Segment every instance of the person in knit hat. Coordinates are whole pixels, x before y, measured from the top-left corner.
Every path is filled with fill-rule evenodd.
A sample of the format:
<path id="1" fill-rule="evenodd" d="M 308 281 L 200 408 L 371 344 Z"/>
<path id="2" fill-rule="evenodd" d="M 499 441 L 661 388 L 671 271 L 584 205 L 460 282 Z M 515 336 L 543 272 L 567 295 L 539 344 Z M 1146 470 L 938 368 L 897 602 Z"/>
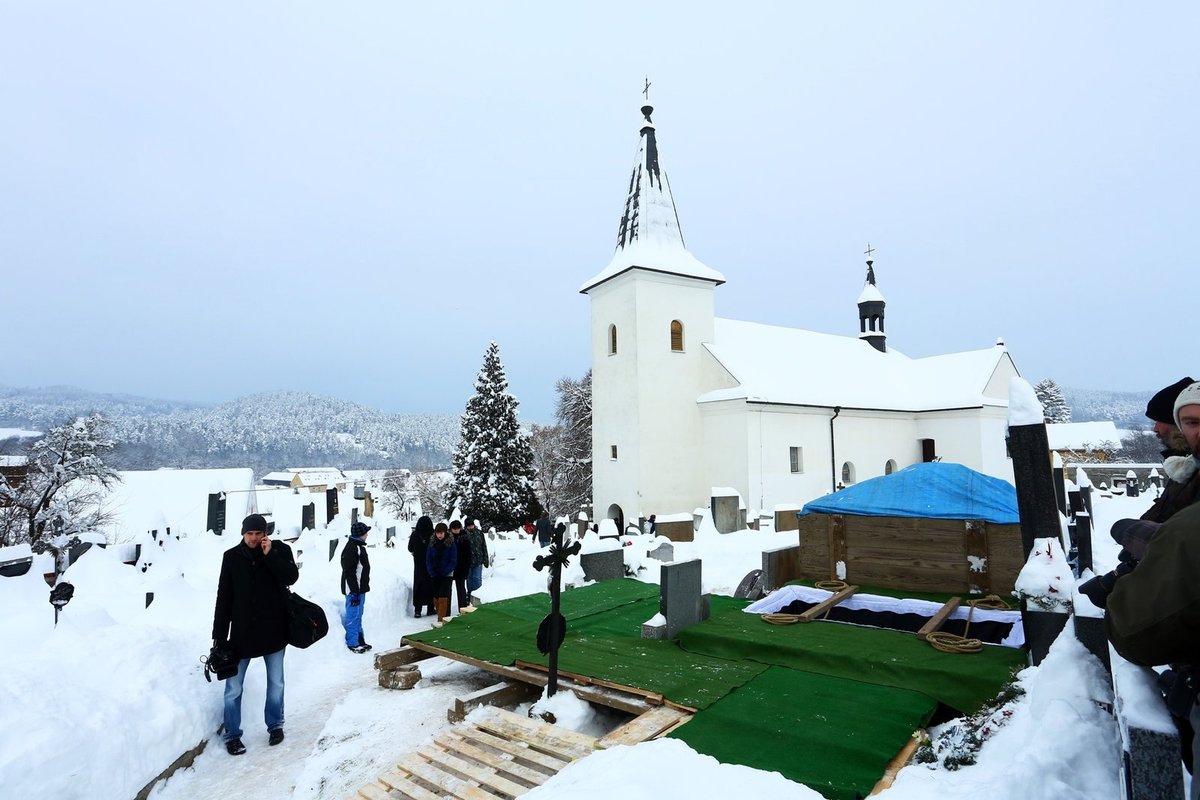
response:
<path id="1" fill-rule="evenodd" d="M 1186 377 L 1160 390 L 1148 401 L 1145 414 L 1154 424 L 1153 431 L 1165 448 L 1162 454 L 1164 459 L 1174 455 L 1186 455 L 1187 449 L 1184 444 L 1184 439 L 1175 422 L 1174 413 L 1174 404 L 1180 393 L 1195 381 L 1190 377 Z"/>
<path id="2" fill-rule="evenodd" d="M 350 535 L 341 554 L 341 590 L 345 597 L 345 610 L 343 620 L 347 648 L 356 653 L 364 653 L 372 649 L 370 645 L 366 643 L 362 629 L 362 618 L 365 605 L 365 595 L 370 589 L 370 565 L 366 547 L 366 537 L 371 528 L 360 521 L 351 524 Z"/>
<path id="3" fill-rule="evenodd" d="M 1164 458 L 1163 469 L 1167 476 L 1167 482 L 1161 495 L 1139 519 L 1120 519 L 1111 526 L 1110 535 L 1122 547 L 1117 568 L 1107 574 L 1098 576 L 1080 585 L 1079 590 L 1089 598 L 1094 605 L 1103 608 L 1119 577 L 1129 573 L 1145 555 L 1147 549 L 1163 524 L 1178 512 L 1200 500 L 1200 421 L 1200 381 L 1184 384 L 1180 381 L 1159 391 L 1148 404 L 1146 413 L 1156 424 L 1155 432 L 1166 442 L 1161 428 L 1181 438 L 1177 454 Z"/>
<path id="4" fill-rule="evenodd" d="M 264 713 L 269 745 L 277 745 L 284 740 L 284 656 L 288 638 L 288 612 L 284 589 L 298 581 L 298 569 L 291 548 L 285 543 L 270 539 L 271 524 L 260 514 L 254 513 L 243 519 L 239 544 L 224 552 L 219 575 L 212 633 L 214 646 L 232 650 L 239 661 L 237 674 L 226 680 L 224 692 L 224 741 L 228 754 L 237 756 L 247 752 L 242 740 L 241 707 L 244 680 L 251 660 L 262 657 L 266 671 L 266 695 Z"/>

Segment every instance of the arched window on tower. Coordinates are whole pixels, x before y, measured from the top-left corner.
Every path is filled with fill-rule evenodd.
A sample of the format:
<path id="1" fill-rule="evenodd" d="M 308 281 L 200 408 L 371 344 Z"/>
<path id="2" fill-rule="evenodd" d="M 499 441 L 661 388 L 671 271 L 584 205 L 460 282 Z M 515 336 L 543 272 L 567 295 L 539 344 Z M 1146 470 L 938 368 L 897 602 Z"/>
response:
<path id="1" fill-rule="evenodd" d="M 856 481 L 856 472 L 854 464 L 848 461 L 843 463 L 841 471 L 841 482 L 846 486 L 853 485 Z"/>
<path id="2" fill-rule="evenodd" d="M 897 462 L 893 459 L 889 459 L 885 464 L 885 468 L 884 475 L 890 475 L 897 470 Z"/>
<path id="3" fill-rule="evenodd" d="M 612 355 L 617 353 L 617 329 L 615 324 L 610 324 L 608 331 L 608 353 Z"/>
<path id="4" fill-rule="evenodd" d="M 678 320 L 673 320 L 670 324 L 670 338 L 671 350 L 674 352 L 683 352 L 684 348 L 683 343 L 683 324 Z"/>

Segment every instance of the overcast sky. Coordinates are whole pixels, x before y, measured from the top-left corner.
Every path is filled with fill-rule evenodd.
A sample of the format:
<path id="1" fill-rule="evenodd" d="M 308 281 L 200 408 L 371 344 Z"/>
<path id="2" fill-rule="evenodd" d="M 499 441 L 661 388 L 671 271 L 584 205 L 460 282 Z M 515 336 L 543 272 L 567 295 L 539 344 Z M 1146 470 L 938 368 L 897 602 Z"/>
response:
<path id="1" fill-rule="evenodd" d="M 555 380 L 588 369 L 588 302 L 577 288 L 610 259 L 637 141 L 643 77 L 649 75 L 663 167 L 668 171 L 689 250 L 729 280 L 716 291 L 719 316 L 855 335 L 867 242 L 874 247 L 890 345 L 912 357 L 987 347 L 1003 336 L 1022 375 L 1075 387 L 1152 391 L 1200 368 L 1180 328 L 1195 328 L 1192 239 L 1197 221 L 1200 3 L 738 3 L 330 3 L 0 2 L 0 262 L 7 327 L 0 385 L 59 385 L 214 403 L 258 391 L 307 390 L 398 412 L 461 412 L 490 339 L 497 341 L 525 422 L 552 420 Z"/>

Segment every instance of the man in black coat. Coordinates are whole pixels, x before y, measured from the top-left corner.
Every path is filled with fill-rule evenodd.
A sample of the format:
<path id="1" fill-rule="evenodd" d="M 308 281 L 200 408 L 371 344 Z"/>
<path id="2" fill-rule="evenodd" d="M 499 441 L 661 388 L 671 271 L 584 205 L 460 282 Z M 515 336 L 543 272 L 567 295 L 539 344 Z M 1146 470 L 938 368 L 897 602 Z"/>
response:
<path id="1" fill-rule="evenodd" d="M 218 583 L 213 629 L 214 645 L 232 649 L 239 662 L 237 674 L 226 680 L 224 698 L 224 734 L 227 751 L 234 756 L 246 752 L 241 737 L 241 701 L 244 678 L 251 658 L 263 657 L 266 668 L 267 682 L 265 719 L 270 745 L 280 744 L 284 737 L 284 674 L 283 665 L 289 619 L 286 598 L 286 588 L 298 580 L 298 571 L 291 548 L 285 543 L 272 541 L 268 534 L 268 525 L 263 515 L 251 514 L 242 523 L 242 541 L 224 553 Z"/>
<path id="2" fill-rule="evenodd" d="M 343 619 L 346 646 L 353 652 L 362 654 L 372 649 L 366 642 L 362 629 L 362 618 L 365 606 L 365 595 L 370 589 L 370 566 L 365 539 L 370 529 L 365 523 L 357 521 L 352 524 L 350 535 L 341 554 L 341 590 L 345 597 L 345 607 Z"/>

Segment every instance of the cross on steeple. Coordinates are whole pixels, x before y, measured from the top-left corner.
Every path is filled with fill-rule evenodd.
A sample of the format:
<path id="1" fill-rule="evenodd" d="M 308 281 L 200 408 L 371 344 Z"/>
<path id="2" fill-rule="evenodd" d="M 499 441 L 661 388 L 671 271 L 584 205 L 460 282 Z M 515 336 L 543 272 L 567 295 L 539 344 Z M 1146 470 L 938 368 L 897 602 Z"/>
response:
<path id="1" fill-rule="evenodd" d="M 651 83 L 648 79 L 648 76 L 645 76 L 645 85 L 643 91 L 643 95 L 644 93 L 647 103 L 649 99 L 648 97 L 648 93 Z"/>
<path id="2" fill-rule="evenodd" d="M 866 251 L 864 251 L 864 254 L 868 255 L 868 260 L 873 260 L 873 253 L 875 249 L 871 247 L 869 243 Z"/>

